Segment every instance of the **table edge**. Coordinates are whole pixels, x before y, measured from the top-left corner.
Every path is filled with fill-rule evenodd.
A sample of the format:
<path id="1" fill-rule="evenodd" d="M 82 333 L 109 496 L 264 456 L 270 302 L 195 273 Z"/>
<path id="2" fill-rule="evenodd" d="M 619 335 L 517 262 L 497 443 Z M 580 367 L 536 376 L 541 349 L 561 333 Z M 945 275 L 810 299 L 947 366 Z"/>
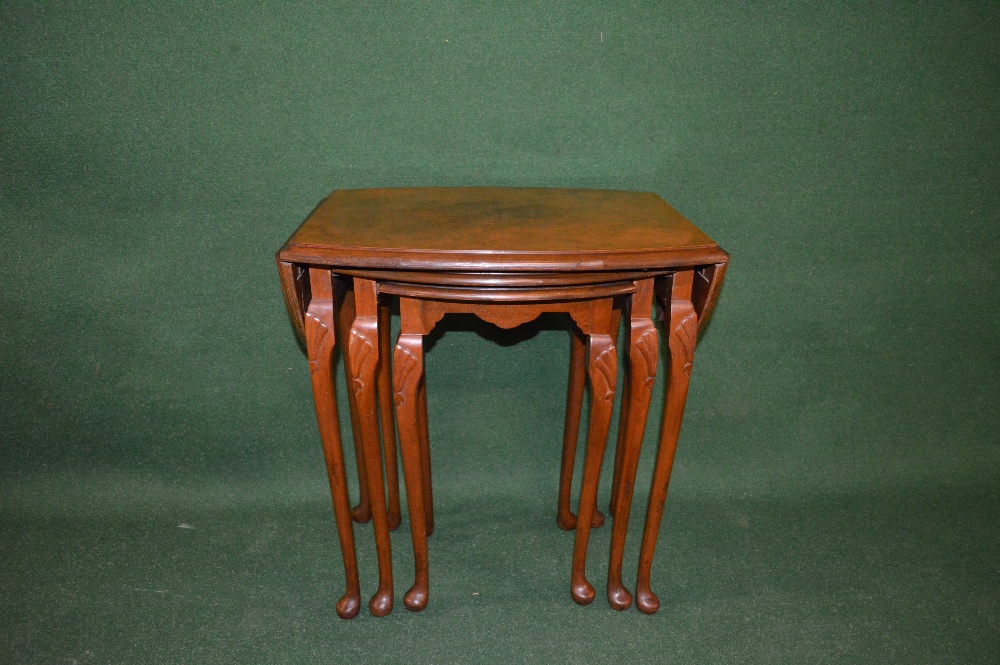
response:
<path id="1" fill-rule="evenodd" d="M 312 265 L 413 270 L 516 272 L 523 271 L 591 271 L 694 266 L 728 261 L 729 254 L 716 244 L 686 247 L 623 251 L 613 250 L 573 251 L 455 250 L 416 250 L 408 249 L 344 248 L 298 244 L 285 244 L 276 255 L 280 261 Z"/>

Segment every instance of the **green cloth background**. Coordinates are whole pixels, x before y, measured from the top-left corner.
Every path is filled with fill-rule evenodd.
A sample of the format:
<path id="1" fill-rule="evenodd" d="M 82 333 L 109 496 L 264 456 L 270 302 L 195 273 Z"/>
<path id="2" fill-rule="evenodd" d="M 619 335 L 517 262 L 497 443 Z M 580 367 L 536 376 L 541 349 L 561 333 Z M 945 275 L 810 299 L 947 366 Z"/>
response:
<path id="1" fill-rule="evenodd" d="M 4 3 L 0 16 L 0 663 L 565 662 L 995 662 L 1000 648 L 1000 267 L 1000 5 L 993 3 L 178 3 Z M 600 593 L 594 605 L 577 608 L 568 595 L 572 535 L 557 530 L 554 518 L 569 342 L 564 328 L 537 326 L 507 336 L 458 322 L 446 327 L 426 356 L 438 529 L 430 543 L 432 598 L 426 612 L 411 615 L 400 602 L 413 577 L 408 525 L 393 535 L 397 607 L 390 617 L 343 622 L 332 611 L 344 578 L 305 364 L 284 312 L 272 255 L 320 199 L 336 188 L 424 185 L 560 186 L 656 191 L 734 256 L 716 316 L 700 344 L 653 576 L 664 606 L 656 616 L 611 611 L 604 600 L 609 527 L 592 537 L 588 573 Z M 626 554 L 625 577 L 632 586 L 664 388 L 655 391 Z M 365 600 L 376 586 L 371 525 L 356 527 Z M 611 445 L 599 500 L 607 505 Z"/>

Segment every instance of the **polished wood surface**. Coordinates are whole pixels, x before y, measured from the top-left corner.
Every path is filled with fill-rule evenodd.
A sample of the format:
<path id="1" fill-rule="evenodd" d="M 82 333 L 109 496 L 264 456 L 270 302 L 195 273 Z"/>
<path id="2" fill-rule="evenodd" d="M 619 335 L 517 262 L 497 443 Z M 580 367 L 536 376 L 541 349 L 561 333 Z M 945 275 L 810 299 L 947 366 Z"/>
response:
<path id="1" fill-rule="evenodd" d="M 666 261 L 688 265 L 714 263 L 725 258 L 718 245 L 655 194 L 597 190 L 509 188 L 424 188 L 402 189 L 345 190 L 334 192 L 315 209 L 282 250 L 284 261 L 399 269 L 460 270 L 489 265 L 493 270 L 594 270 L 644 268 Z"/>
<path id="2" fill-rule="evenodd" d="M 473 188 L 340 190 L 322 202 L 277 254 L 279 273 L 292 326 L 313 358 L 319 324 L 309 321 L 309 310 L 322 315 L 330 302 L 329 326 L 347 339 L 346 356 L 362 498 L 354 517 L 372 520 L 378 560 L 379 585 L 368 606 L 376 617 L 389 613 L 393 606 L 390 531 L 400 522 L 392 411 L 397 421 L 415 557 L 414 583 L 403 599 L 407 609 L 421 610 L 430 599 L 427 539 L 434 527 L 422 339 L 446 313 L 472 313 L 502 328 L 513 328 L 549 311 L 569 314 L 577 326 L 572 338 L 569 389 L 557 507 L 557 524 L 576 531 L 570 581 L 571 597 L 580 604 L 590 603 L 596 594 L 585 573 L 589 530 L 604 520 L 595 503 L 617 381 L 618 316 L 626 313 L 623 395 L 610 505 L 613 521 L 607 583 L 608 604 L 625 610 L 634 599 L 622 581 L 622 566 L 635 474 L 658 356 L 658 334 L 651 318 L 653 293 L 667 312 L 663 336 L 670 369 L 663 424 L 640 555 L 635 601 L 642 612 L 654 612 L 660 603 L 650 588 L 649 575 L 682 415 L 696 339 L 716 304 L 729 256 L 714 242 L 654 194 L 587 190 Z M 353 540 L 347 499 L 338 434 L 330 414 L 333 394 L 323 373 L 313 384 L 349 590 L 337 607 L 340 616 L 354 616 L 360 603 Z M 591 383 L 592 400 L 577 516 L 570 511 L 569 502 L 584 381 Z M 388 339 L 387 297 L 400 300 L 402 332 L 392 353 Z M 324 285 L 331 274 L 353 286 L 336 299 Z"/>

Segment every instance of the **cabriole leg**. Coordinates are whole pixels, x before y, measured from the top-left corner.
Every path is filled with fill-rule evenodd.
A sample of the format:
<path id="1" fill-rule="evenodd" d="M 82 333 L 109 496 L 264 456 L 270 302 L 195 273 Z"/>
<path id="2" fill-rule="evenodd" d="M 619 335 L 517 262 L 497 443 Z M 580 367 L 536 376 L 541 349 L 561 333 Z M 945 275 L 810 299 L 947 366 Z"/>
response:
<path id="1" fill-rule="evenodd" d="M 557 524 L 561 529 L 569 531 L 576 529 L 577 519 L 570 509 L 571 486 L 576 454 L 582 408 L 582 402 L 586 379 L 586 340 L 574 326 L 570 332 L 571 343 L 570 354 L 569 383 L 568 388 L 557 508 Z M 604 515 L 595 509 L 591 522 L 591 527 L 600 527 L 604 521 Z"/>
<path id="2" fill-rule="evenodd" d="M 346 290 L 337 310 L 337 335 L 341 341 L 341 352 L 343 356 L 346 379 L 348 387 L 348 398 L 358 478 L 359 501 L 352 511 L 354 522 L 365 523 L 371 519 L 371 514 L 365 457 L 362 434 L 362 427 L 358 414 L 355 391 L 351 388 L 354 384 L 353 368 L 349 356 L 349 347 L 342 341 L 349 339 L 350 330 L 356 315 L 355 304 L 355 296 L 353 290 Z"/>
<path id="3" fill-rule="evenodd" d="M 591 334 L 588 341 L 588 374 L 591 385 L 591 409 L 575 539 L 571 580 L 571 594 L 575 602 L 585 605 L 591 603 L 595 595 L 595 589 L 586 578 L 586 558 L 592 518 L 596 508 L 596 494 L 610 422 L 616 381 L 617 363 L 615 347 L 610 334 Z"/>
<path id="4" fill-rule="evenodd" d="M 422 373 L 418 391 L 420 445 L 423 486 L 424 508 L 427 536 L 433 535 L 434 530 L 434 520 L 433 497 L 431 475 L 431 463 L 429 443 L 429 431 L 426 395 L 426 374 Z"/>
<path id="5" fill-rule="evenodd" d="M 639 561 L 636 585 L 636 605 L 642 613 L 651 614 L 659 609 L 660 601 L 650 588 L 650 574 L 684 410 L 695 349 L 697 332 L 697 317 L 691 300 L 693 277 L 692 269 L 675 273 L 672 280 L 669 308 L 669 320 L 665 326 L 670 356 L 669 371 L 659 444 L 654 470 Z"/>
<path id="6" fill-rule="evenodd" d="M 428 567 L 426 501 L 425 493 L 419 395 L 423 372 L 423 335 L 401 333 L 398 339 L 395 351 L 394 370 L 395 399 L 403 466 L 413 545 L 415 573 L 413 587 L 405 594 L 404 603 L 410 611 L 419 611 L 426 607 L 429 595 L 429 578 Z M 407 306 L 412 302 L 403 300 L 401 304 L 401 313 L 405 318 Z"/>
<path id="7" fill-rule="evenodd" d="M 360 589 L 352 522 L 333 381 L 333 354 L 336 344 L 333 292 L 330 271 L 325 269 L 309 268 L 312 296 L 304 320 L 304 329 L 316 412 L 326 463 L 339 539 L 345 571 L 346 592 L 336 605 L 337 614 L 344 619 L 354 618 L 360 610 Z"/>
<path id="8" fill-rule="evenodd" d="M 391 311 L 386 303 L 380 303 L 378 312 L 379 328 L 378 332 L 379 346 L 379 357 L 377 373 L 377 388 L 379 403 L 379 413 L 388 497 L 388 523 L 391 530 L 397 529 L 401 522 L 397 452 L 393 402 L 393 391 L 390 360 L 392 355 L 391 334 Z"/>
<path id="9" fill-rule="evenodd" d="M 375 378 L 379 355 L 377 286 L 375 281 L 355 278 L 355 293 L 357 314 L 350 332 L 348 357 L 351 365 L 363 443 L 374 533 L 378 558 L 379 578 L 378 590 L 369 602 L 369 608 L 374 616 L 384 616 L 391 612 L 393 604 L 393 590 L 391 549 L 382 473 Z"/>
<path id="10" fill-rule="evenodd" d="M 615 509 L 610 551 L 607 593 L 609 603 L 614 609 L 623 610 L 631 606 L 632 596 L 622 583 L 622 564 L 635 479 L 652 389 L 655 379 L 658 356 L 658 335 L 651 318 L 653 291 L 653 280 L 638 281 L 630 309 L 628 332 L 628 379 L 624 390 L 618 451 L 620 455 L 616 471 L 616 485 L 613 498 Z"/>

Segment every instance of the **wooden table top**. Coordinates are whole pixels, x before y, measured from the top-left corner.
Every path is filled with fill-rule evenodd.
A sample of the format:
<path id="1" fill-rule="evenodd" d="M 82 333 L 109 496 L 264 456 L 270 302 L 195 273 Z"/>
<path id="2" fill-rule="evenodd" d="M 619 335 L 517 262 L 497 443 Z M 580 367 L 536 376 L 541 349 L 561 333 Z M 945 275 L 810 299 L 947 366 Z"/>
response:
<path id="1" fill-rule="evenodd" d="M 279 252 L 280 261 L 323 265 L 397 269 L 438 270 L 560 270 L 564 271 L 638 269 L 708 264 L 727 260 L 727 256 L 716 243 L 654 193 L 576 189 L 462 187 L 341 190 L 333 192 L 309 216 Z"/>

